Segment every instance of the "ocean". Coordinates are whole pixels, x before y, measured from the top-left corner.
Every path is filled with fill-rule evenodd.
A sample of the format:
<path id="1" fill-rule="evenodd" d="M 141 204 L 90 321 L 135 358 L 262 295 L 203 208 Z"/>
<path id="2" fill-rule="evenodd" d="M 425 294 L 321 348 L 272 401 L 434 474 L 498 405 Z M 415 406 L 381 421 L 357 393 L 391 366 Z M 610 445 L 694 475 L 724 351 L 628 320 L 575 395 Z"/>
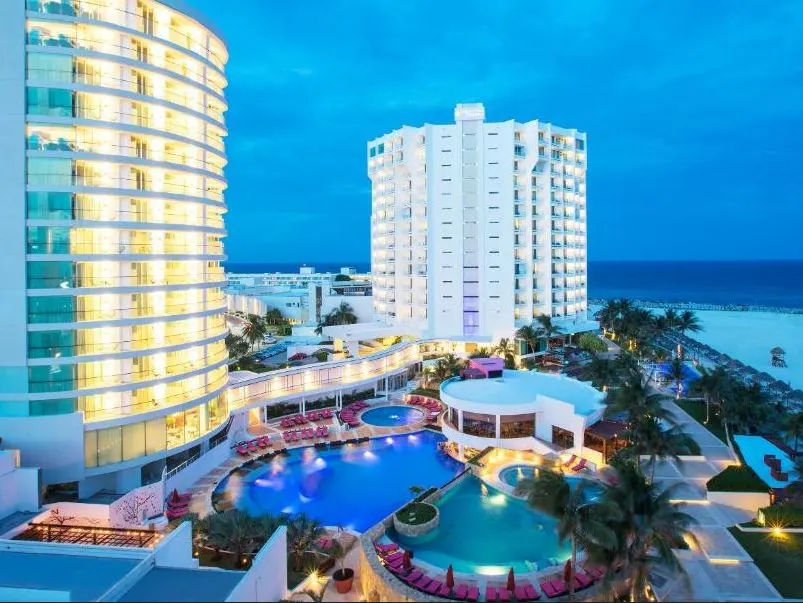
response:
<path id="1" fill-rule="evenodd" d="M 649 301 L 688 302 L 704 304 L 730 304 L 796 308 L 803 308 L 803 260 L 786 261 L 673 262 L 623 261 L 590 261 L 588 269 L 589 298 L 594 299 L 622 297 Z M 301 263 L 226 263 L 226 270 L 232 272 L 297 272 Z M 341 266 L 352 266 L 359 272 L 367 272 L 370 268 L 369 263 L 340 262 L 310 263 L 319 272 L 339 272 Z"/>

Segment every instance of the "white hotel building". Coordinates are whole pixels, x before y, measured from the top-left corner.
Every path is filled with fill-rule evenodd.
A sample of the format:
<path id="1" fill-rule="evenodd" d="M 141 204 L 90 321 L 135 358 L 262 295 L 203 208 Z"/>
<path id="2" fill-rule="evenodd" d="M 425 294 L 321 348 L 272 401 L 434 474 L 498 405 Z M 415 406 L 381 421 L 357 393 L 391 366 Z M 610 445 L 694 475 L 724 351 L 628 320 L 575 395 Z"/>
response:
<path id="1" fill-rule="evenodd" d="M 179 0 L 3 0 L 0 5 L 0 130 L 2 201 L 0 208 L 2 291 L 0 295 L 0 433 L 5 445 L 21 449 L 27 464 L 42 466 L 44 483 L 78 481 L 84 494 L 106 487 L 121 492 L 139 484 L 146 471 L 159 473 L 167 457 L 203 451 L 229 417 L 226 395 L 227 370 L 223 252 L 225 99 L 227 50 L 221 37 Z"/>
<path id="2" fill-rule="evenodd" d="M 403 127 L 367 143 L 368 174 L 372 183 L 372 266 L 375 312 L 381 321 L 427 337 L 479 342 L 487 342 L 513 336 L 516 329 L 544 313 L 569 333 L 597 328 L 587 320 L 586 135 L 574 129 L 561 128 L 537 120 L 526 122 L 486 122 L 483 104 L 460 104 L 455 109 L 455 124 Z"/>

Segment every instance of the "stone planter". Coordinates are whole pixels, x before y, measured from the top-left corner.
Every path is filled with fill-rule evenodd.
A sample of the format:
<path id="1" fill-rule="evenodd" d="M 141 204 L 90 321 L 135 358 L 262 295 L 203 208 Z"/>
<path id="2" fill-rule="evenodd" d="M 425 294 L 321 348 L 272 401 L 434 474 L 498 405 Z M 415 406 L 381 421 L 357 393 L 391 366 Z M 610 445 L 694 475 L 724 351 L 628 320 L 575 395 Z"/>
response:
<path id="1" fill-rule="evenodd" d="M 434 509 L 435 513 L 434 517 L 426 523 L 412 525 L 399 520 L 397 514 L 393 514 L 393 525 L 395 530 L 400 534 L 407 537 L 415 537 L 423 535 L 435 529 L 439 524 L 439 510 L 436 506 L 420 502 L 414 504 L 425 506 Z"/>

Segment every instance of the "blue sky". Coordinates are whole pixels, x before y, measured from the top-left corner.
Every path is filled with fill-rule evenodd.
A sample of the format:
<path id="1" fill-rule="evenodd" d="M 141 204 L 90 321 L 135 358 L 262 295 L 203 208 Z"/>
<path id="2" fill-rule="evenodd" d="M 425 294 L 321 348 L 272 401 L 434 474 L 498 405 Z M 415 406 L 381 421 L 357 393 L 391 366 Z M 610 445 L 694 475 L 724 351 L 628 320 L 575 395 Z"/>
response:
<path id="1" fill-rule="evenodd" d="M 218 0 L 189 0 L 217 24 L 229 43 L 228 179 L 227 250 L 230 262 L 368 261 L 370 189 L 365 170 L 365 141 L 404 124 L 449 123 L 455 102 L 484 102 L 488 120 L 539 119 L 588 132 L 589 260 L 803 258 L 803 183 L 803 0 L 744 1 L 690 0 L 659 2 L 632 0 L 533 1 L 332 0 L 322 3 L 263 1 L 244 6 Z"/>

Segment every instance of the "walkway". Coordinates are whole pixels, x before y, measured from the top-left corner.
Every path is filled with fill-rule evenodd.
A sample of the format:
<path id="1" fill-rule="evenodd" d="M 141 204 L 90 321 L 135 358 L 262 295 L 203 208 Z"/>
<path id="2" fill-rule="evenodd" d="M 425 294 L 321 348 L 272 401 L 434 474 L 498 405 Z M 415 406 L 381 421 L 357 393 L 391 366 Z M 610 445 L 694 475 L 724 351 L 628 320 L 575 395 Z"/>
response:
<path id="1" fill-rule="evenodd" d="M 660 575 L 654 576 L 653 584 L 660 601 L 771 600 L 781 600 L 781 596 L 753 562 L 749 555 L 726 529 L 731 526 L 753 519 L 753 515 L 743 510 L 707 501 L 706 482 L 735 461 L 729 448 L 668 398 L 663 403 L 664 407 L 673 413 L 683 431 L 691 436 L 700 447 L 702 458 L 679 463 L 671 460 L 657 462 L 655 469 L 655 482 L 665 487 L 677 486 L 677 500 L 685 503 L 683 510 L 696 519 L 698 523 L 692 530 L 698 540 L 698 546 L 693 546 L 687 551 L 679 551 L 678 557 L 689 579 Z"/>

